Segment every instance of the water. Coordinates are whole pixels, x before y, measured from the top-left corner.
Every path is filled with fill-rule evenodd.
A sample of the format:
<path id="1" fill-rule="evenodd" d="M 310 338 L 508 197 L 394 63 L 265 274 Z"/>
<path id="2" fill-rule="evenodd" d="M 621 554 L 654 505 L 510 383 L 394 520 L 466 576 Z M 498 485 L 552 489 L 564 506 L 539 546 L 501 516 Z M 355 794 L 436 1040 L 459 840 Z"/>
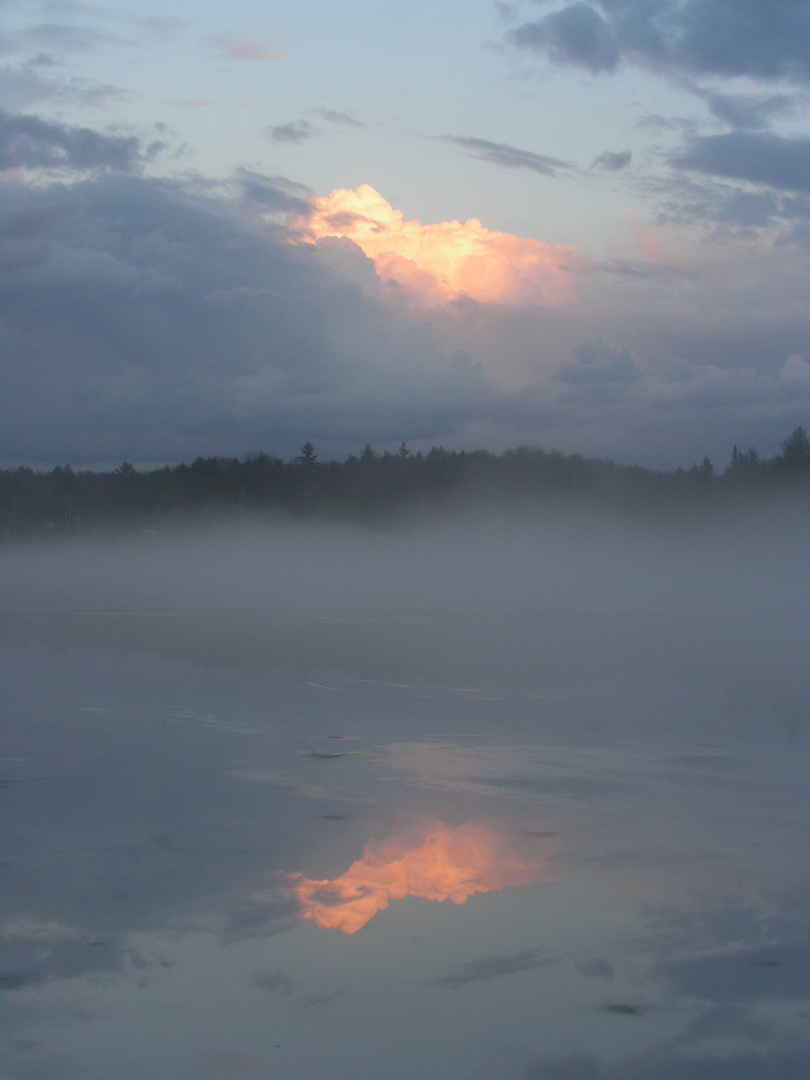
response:
<path id="1" fill-rule="evenodd" d="M 548 610 L 476 611 L 473 606 L 394 613 L 334 607 L 329 616 L 243 604 L 240 610 L 179 603 L 21 603 L 19 595 L 4 613 L 3 885 L 0 930 L 5 1078 L 18 1078 L 386 1080 L 600 1080 L 805 1077 L 810 1074 L 810 925 L 806 630 L 799 605 L 740 618 L 735 610 Z"/>

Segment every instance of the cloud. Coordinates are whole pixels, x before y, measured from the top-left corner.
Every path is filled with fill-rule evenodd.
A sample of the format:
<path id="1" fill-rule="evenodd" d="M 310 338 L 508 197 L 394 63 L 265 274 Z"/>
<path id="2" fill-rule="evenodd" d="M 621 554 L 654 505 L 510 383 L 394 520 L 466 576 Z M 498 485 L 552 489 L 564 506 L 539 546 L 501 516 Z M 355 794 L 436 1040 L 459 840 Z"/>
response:
<path id="1" fill-rule="evenodd" d="M 782 79 L 798 83 L 810 83 L 810 13 L 804 0 L 780 0 L 779 4 L 763 0 L 596 0 L 590 3 L 579 1 L 543 17 L 523 23 L 507 33 L 507 40 L 516 47 L 548 55 L 555 62 L 583 67 L 594 74 L 615 72 L 622 63 L 636 64 L 655 70 L 669 70 L 694 75 L 730 77 L 747 76 L 758 79 Z"/>
<path id="2" fill-rule="evenodd" d="M 186 109 L 191 109 L 206 108 L 213 105 L 219 105 L 223 103 L 217 99 L 203 98 L 193 98 L 175 102 L 178 107 Z"/>
<path id="3" fill-rule="evenodd" d="M 617 349 L 614 369 L 609 363 L 595 365 L 592 377 L 588 375 L 590 365 L 578 361 L 555 372 L 550 383 L 562 388 L 552 410 L 549 397 L 544 394 L 547 423 L 558 423 L 565 417 L 578 417 L 582 439 L 590 427 L 606 435 L 605 423 L 617 424 L 626 431 L 645 432 L 644 441 L 662 444 L 683 430 L 702 431 L 700 437 L 693 436 L 693 445 L 701 444 L 714 460 L 727 461 L 734 442 L 759 445 L 764 438 L 771 454 L 778 448 L 776 417 L 780 430 L 790 430 L 789 412 L 799 423 L 810 407 L 810 366 L 800 356 L 789 357 L 775 372 L 759 373 L 753 369 L 673 360 L 667 363 L 632 366 L 632 353 L 623 362 Z M 544 402 L 527 392 L 523 396 L 522 408 L 540 410 Z M 618 454 L 626 460 L 628 456 L 619 449 Z"/>
<path id="4" fill-rule="evenodd" d="M 189 25 L 186 20 L 169 16 L 135 16 L 100 5 L 61 2 L 28 6 L 35 11 L 38 5 L 40 12 L 66 16 L 65 21 L 46 19 L 7 33 L 0 44 L 2 51 L 11 54 L 25 54 L 36 50 L 35 62 L 60 60 L 69 56 L 104 52 L 108 55 L 113 48 L 147 45 L 176 38 Z M 83 22 L 66 21 L 72 18 Z"/>
<path id="5" fill-rule="evenodd" d="M 613 979 L 615 976 L 615 970 L 612 964 L 602 959 L 596 959 L 589 961 L 585 961 L 577 963 L 577 970 L 586 977 L 591 978 L 600 978 Z"/>
<path id="6" fill-rule="evenodd" d="M 659 114 L 646 114 L 637 119 L 634 126 L 638 129 L 652 131 L 656 133 L 673 130 L 694 131 L 695 124 L 693 119 L 685 117 L 673 116 L 663 116 Z"/>
<path id="7" fill-rule="evenodd" d="M 296 452 L 304 438 L 330 439 L 345 453 L 368 440 L 441 439 L 485 408 L 492 392 L 475 364 L 455 345 L 445 348 L 428 323 L 413 320 L 387 300 L 372 265 L 355 246 L 334 249 L 291 244 L 283 220 L 306 207 L 300 185 L 242 170 L 227 192 L 170 181 L 102 175 L 80 183 L 37 188 L 8 182 L 3 189 L 3 288 L 0 345 L 6 360 L 0 383 L 4 413 L 0 457 L 19 460 L 94 461 L 120 458 L 175 460 L 204 453 L 245 453 L 263 447 L 287 454 Z"/>
<path id="8" fill-rule="evenodd" d="M 308 212 L 311 198 L 314 196 L 311 190 L 303 185 L 280 176 L 268 176 L 257 171 L 241 168 L 236 170 L 235 178 L 245 199 L 261 208 L 263 212 L 300 216 Z"/>
<path id="9" fill-rule="evenodd" d="M 677 168 L 797 192 L 810 192 L 810 137 L 785 137 L 765 132 L 735 131 L 720 135 L 691 137 L 683 148 L 671 155 L 670 161 Z"/>
<path id="10" fill-rule="evenodd" d="M 350 114 L 326 109 L 321 109 L 318 113 L 323 119 L 333 124 L 344 125 L 360 128 L 366 128 L 367 125 Z"/>
<path id="11" fill-rule="evenodd" d="M 298 144 L 318 134 L 311 124 L 305 118 L 282 125 L 270 127 L 267 133 L 272 142 Z"/>
<path id="12" fill-rule="evenodd" d="M 696 89 L 697 94 L 704 99 L 713 115 L 733 128 L 754 130 L 766 128 L 773 117 L 787 113 L 793 110 L 796 98 L 786 94 L 760 95 L 726 94 L 715 91 Z"/>
<path id="13" fill-rule="evenodd" d="M 539 968 L 551 964 L 552 960 L 542 954 L 538 948 L 506 956 L 487 957 L 460 965 L 449 974 L 430 981 L 426 985 L 455 988 L 477 982 L 490 980 L 525 971 Z"/>
<path id="14" fill-rule="evenodd" d="M 409 223 L 372 189 L 318 201 L 301 183 L 245 169 L 222 183 L 145 179 L 135 173 L 97 169 L 81 182 L 43 185 L 8 179 L 2 189 L 0 371 L 0 459 L 37 462 L 161 461 L 263 450 L 292 457 L 309 438 L 323 459 L 358 452 L 368 439 L 377 448 L 447 446 L 501 449 L 523 443 L 668 467 L 702 458 L 727 461 L 734 442 L 774 454 L 786 433 L 807 419 L 810 402 L 808 255 L 797 243 L 753 248 L 731 237 L 671 266 L 617 260 L 606 267 L 571 261 L 545 268 L 555 248 L 487 230 L 478 222 Z M 490 259 L 489 288 L 472 301 L 461 292 L 468 257 Z M 801 196 L 784 193 L 775 207 L 802 222 Z M 752 191 L 751 217 L 774 210 Z M 302 243 L 312 219 L 323 236 Z M 691 174 L 679 169 L 674 176 L 691 185 Z"/>
<path id="15" fill-rule="evenodd" d="M 35 115 L 13 115 L 0 111 L 0 169 L 36 168 L 88 170 L 101 168 L 123 171 L 134 171 L 146 159 L 153 156 L 167 145 L 157 139 L 144 148 L 136 136 L 108 135 L 86 127 L 73 127 L 58 122 L 45 120 Z"/>
<path id="16" fill-rule="evenodd" d="M 420 221 L 405 221 L 402 212 L 395 209 L 368 184 L 354 190 L 338 189 L 327 196 L 313 199 L 311 215 L 300 223 L 303 236 L 313 242 L 328 237 L 343 237 L 358 245 L 373 262 L 381 280 L 393 282 L 415 296 L 435 303 L 466 297 L 485 303 L 518 304 L 557 304 L 571 299 L 575 290 L 571 270 L 576 260 L 575 249 L 488 230 L 477 219 L 423 225 Z"/>
<path id="17" fill-rule="evenodd" d="M 577 347 L 575 351 L 576 361 L 561 366 L 552 377 L 556 380 L 578 386 L 592 384 L 622 382 L 620 383 L 635 382 L 643 376 L 636 361 L 630 352 L 626 350 L 621 351 L 610 348 L 600 338 L 595 342 L 587 342 Z"/>
<path id="18" fill-rule="evenodd" d="M 467 152 L 473 157 L 505 168 L 516 169 L 527 169 L 547 177 L 557 177 L 561 171 L 565 171 L 571 168 L 571 164 L 555 158 L 540 155 L 513 147 L 509 145 L 471 137 L 439 136 L 439 140 L 458 147 Z"/>
<path id="19" fill-rule="evenodd" d="M 301 915 L 323 928 L 338 928 L 348 934 L 356 933 L 380 911 L 388 908 L 391 900 L 401 900 L 411 896 L 442 902 L 447 900 L 463 905 L 471 896 L 536 881 L 541 871 L 540 865 L 518 859 L 508 851 L 502 839 L 484 826 L 470 824 L 454 828 L 438 824 L 416 837 L 393 837 L 366 845 L 362 856 L 344 874 L 333 880 L 313 880 L 297 874 L 291 877 L 292 890 L 301 906 Z M 510 962 L 514 971 L 541 964 L 533 955 L 522 954 L 519 958 L 494 959 L 467 966 L 471 971 L 446 977 L 456 982 L 495 977 L 493 973 L 499 962 L 502 969 L 495 974 L 506 974 Z M 484 975 L 482 965 L 490 965 L 490 973 Z"/>
<path id="20" fill-rule="evenodd" d="M 768 998 L 803 998 L 806 991 L 806 981 L 803 976 L 810 958 L 810 945 L 801 941 L 793 941 L 788 944 L 741 949 L 737 948 L 733 952 L 696 956 L 686 959 L 661 962 L 653 970 L 653 974 L 663 978 L 681 994 L 711 999 L 716 1002 L 742 1002 Z"/>
<path id="21" fill-rule="evenodd" d="M 86 79 L 54 77 L 43 73 L 51 66 L 40 57 L 17 65 L 7 65 L 0 70 L 0 91 L 10 111 L 16 112 L 41 102 L 55 102 L 93 108 L 107 105 L 112 102 L 125 100 L 132 97 L 131 93 L 115 86 Z"/>
<path id="22" fill-rule="evenodd" d="M 698 223 L 702 226 L 713 225 L 723 230 L 784 229 L 786 222 L 800 221 L 810 216 L 810 200 L 805 196 L 762 187 L 756 190 L 725 182 L 709 175 L 680 169 L 661 182 L 648 182 L 649 190 L 659 197 L 659 220 L 663 225 L 670 222 L 680 225 Z"/>
<path id="23" fill-rule="evenodd" d="M 233 60 L 255 62 L 272 61 L 284 59 L 285 55 L 270 44 L 257 36 L 248 36 L 240 39 L 221 39 L 218 43 L 228 57 Z"/>
<path id="24" fill-rule="evenodd" d="M 630 150 L 618 152 L 606 151 L 596 157 L 592 164 L 591 168 L 601 168 L 610 171 L 619 171 L 630 165 L 632 158 L 632 154 Z"/>
<path id="25" fill-rule="evenodd" d="M 158 16 L 150 16 L 130 17 L 133 26 L 138 30 L 149 40 L 164 42 L 178 37 L 191 25 L 188 20 L 179 17 L 162 15 Z"/>
<path id="26" fill-rule="evenodd" d="M 259 988 L 278 994 L 283 997 L 288 997 L 295 991 L 295 980 L 283 971 L 270 971 L 258 973 L 254 978 L 253 985 Z"/>
<path id="27" fill-rule="evenodd" d="M 125 44 L 125 39 L 91 26 L 80 26 L 52 21 L 37 24 L 18 32 L 8 43 L 9 50 L 34 48 L 54 51 L 58 54 L 79 54 L 107 50 L 114 45 Z"/>
<path id="28" fill-rule="evenodd" d="M 102 939 L 95 933 L 77 926 L 71 926 L 53 919 L 41 919 L 30 916 L 19 916 L 3 923 L 0 929 L 0 950 L 5 971 L 0 977 L 0 989 L 7 991 L 23 990 L 27 987 L 40 986 L 55 978 L 65 979 L 78 978 L 90 972 L 118 972 L 124 964 L 124 948 L 117 936 L 105 934 Z"/>
<path id="29" fill-rule="evenodd" d="M 591 6 L 581 1 L 534 22 L 526 23 L 508 33 L 507 38 L 517 47 L 547 52 L 557 62 L 584 66 L 594 74 L 616 71 L 621 55 L 621 47 L 609 23 Z"/>

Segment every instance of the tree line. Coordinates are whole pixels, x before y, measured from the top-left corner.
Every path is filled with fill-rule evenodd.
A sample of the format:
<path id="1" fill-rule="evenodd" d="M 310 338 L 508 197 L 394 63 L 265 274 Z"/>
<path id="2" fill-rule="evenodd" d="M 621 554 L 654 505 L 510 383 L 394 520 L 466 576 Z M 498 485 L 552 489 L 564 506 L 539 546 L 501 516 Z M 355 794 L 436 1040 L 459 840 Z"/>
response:
<path id="1" fill-rule="evenodd" d="M 127 461 L 109 472 L 74 470 L 67 464 L 43 472 L 26 467 L 0 471 L 0 527 L 5 538 L 88 532 L 119 526 L 148 528 L 194 518 L 273 512 L 296 517 L 313 517 L 371 521 L 431 514 L 455 506 L 475 504 L 507 508 L 546 507 L 572 501 L 632 512 L 669 512 L 729 506 L 744 498 L 766 498 L 797 487 L 810 492 L 810 435 L 799 425 L 783 440 L 779 454 L 767 460 L 754 449 L 741 451 L 735 446 L 726 469 L 717 472 L 708 457 L 688 470 L 661 471 L 523 446 L 497 454 L 485 451 L 452 451 L 438 445 L 426 453 L 410 451 L 404 441 L 396 452 L 375 453 L 371 446 L 343 461 L 321 461 L 314 445 L 308 440 L 291 462 L 261 452 L 240 458 L 199 457 L 191 463 L 139 471 Z"/>

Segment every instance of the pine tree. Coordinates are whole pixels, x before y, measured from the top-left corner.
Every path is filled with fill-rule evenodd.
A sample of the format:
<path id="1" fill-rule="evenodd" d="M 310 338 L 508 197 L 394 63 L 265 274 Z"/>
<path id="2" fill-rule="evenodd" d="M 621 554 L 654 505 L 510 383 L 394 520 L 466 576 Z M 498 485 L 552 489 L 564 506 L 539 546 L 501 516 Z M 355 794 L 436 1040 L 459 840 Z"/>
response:
<path id="1" fill-rule="evenodd" d="M 301 453 L 295 457 L 295 463 L 309 467 L 314 466 L 317 462 L 318 456 L 315 452 L 314 446 L 310 441 L 306 441 L 301 448 Z"/>

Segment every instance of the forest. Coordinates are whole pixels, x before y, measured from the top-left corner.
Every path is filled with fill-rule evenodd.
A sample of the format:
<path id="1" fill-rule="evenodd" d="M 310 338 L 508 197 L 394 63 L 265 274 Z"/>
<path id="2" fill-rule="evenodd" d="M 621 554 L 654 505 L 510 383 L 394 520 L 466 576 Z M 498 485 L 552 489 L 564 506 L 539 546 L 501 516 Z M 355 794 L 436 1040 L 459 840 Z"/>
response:
<path id="1" fill-rule="evenodd" d="M 451 509 L 542 510 L 577 503 L 620 513 L 670 515 L 708 512 L 768 501 L 791 492 L 810 492 L 810 434 L 800 425 L 783 440 L 779 455 L 765 459 L 753 448 L 743 452 L 734 446 L 728 466 L 718 471 L 708 457 L 690 468 L 662 471 L 524 446 L 502 452 L 448 450 L 439 445 L 426 453 L 410 451 L 404 441 L 396 452 L 376 453 L 369 444 L 359 456 L 351 455 L 344 461 L 321 461 L 314 445 L 307 440 L 292 462 L 260 452 L 241 457 L 198 457 L 195 461 L 141 471 L 126 461 L 112 471 L 74 470 L 69 464 L 42 471 L 26 467 L 0 470 L 0 529 L 5 540 L 62 534 L 81 534 L 119 527 L 148 529 L 192 520 L 249 514 L 266 514 L 373 522 L 428 517 Z"/>

